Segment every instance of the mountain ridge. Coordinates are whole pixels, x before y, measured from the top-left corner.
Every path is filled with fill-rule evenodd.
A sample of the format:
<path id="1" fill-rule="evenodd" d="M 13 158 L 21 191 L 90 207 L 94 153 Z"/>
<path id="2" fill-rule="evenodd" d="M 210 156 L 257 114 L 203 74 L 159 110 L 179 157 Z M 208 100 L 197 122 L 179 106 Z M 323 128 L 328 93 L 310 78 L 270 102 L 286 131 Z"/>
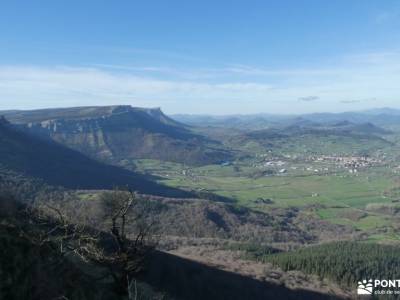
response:
<path id="1" fill-rule="evenodd" d="M 68 148 L 50 140 L 44 140 L 23 131 L 10 124 L 0 124 L 0 167 L 16 172 L 22 176 L 26 176 L 40 179 L 50 185 L 59 186 L 75 189 L 111 189 L 117 186 L 122 186 L 129 187 L 142 193 L 170 196 L 181 196 L 190 197 L 190 193 L 167 187 L 153 182 L 153 178 L 132 172 L 115 166 L 107 165 L 87 157 L 79 152 Z"/>
<path id="2" fill-rule="evenodd" d="M 146 158 L 177 162 L 192 165 L 203 165 L 223 161 L 230 157 L 229 153 L 220 146 L 218 142 L 209 139 L 193 132 L 185 125 L 172 119 L 164 114 L 160 109 L 139 108 L 126 106 L 119 106 L 75 107 L 70 108 L 4 112 L 5 117 L 24 130 L 55 141 L 85 154 L 93 158 L 118 165 L 127 160 Z"/>
<path id="3" fill-rule="evenodd" d="M 355 123 L 365 123 L 369 122 L 379 126 L 392 125 L 396 125 L 400 124 L 400 110 L 392 108 L 377 108 L 368 110 L 340 112 L 336 113 L 322 112 L 299 114 L 278 114 L 266 113 L 246 114 L 218 115 L 210 115 L 180 114 L 172 115 L 173 119 L 195 126 L 209 126 L 224 127 L 244 129 L 260 129 L 272 126 L 278 126 L 295 122 L 299 118 L 305 119 L 312 122 L 321 123 L 329 123 L 345 121 L 346 120 Z"/>

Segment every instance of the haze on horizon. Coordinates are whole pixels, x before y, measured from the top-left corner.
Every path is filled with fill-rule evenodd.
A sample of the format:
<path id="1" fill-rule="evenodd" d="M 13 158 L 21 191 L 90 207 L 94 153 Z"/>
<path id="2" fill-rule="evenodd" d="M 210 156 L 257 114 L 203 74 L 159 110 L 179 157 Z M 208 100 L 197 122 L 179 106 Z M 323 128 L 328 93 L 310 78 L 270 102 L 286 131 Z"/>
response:
<path id="1" fill-rule="evenodd" d="M 246 3 L 237 1 L 204 1 L 198 3 L 183 1 L 150 1 L 119 1 L 118 5 L 99 1 L 56 1 L 45 0 L 39 5 L 22 1 L 3 1 L 0 6 L 0 110 L 79 106 L 125 104 L 142 107 L 160 107 L 168 114 L 185 113 L 218 115 L 264 113 L 293 114 L 320 112 L 341 112 L 386 107 L 400 108 L 400 32 L 400 3 L 396 1 L 298 1 L 251 1 Z"/>

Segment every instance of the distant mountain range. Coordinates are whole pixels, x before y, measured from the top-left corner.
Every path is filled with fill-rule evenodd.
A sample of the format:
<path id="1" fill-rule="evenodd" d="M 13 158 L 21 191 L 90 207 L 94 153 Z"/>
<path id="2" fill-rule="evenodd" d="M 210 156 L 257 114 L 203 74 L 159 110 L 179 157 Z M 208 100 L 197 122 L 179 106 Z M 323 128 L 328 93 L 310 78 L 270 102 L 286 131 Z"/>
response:
<path id="1" fill-rule="evenodd" d="M 184 163 L 191 165 L 200 165 L 214 163 L 228 159 L 231 155 L 223 149 L 219 143 L 193 133 L 189 127 L 168 117 L 159 109 L 136 108 L 129 106 L 107 106 L 105 107 L 81 107 L 24 111 L 0 111 L 0 115 L 4 116 L 12 123 L 16 124 L 22 129 L 39 136 L 51 139 L 59 143 L 81 152 L 93 158 L 119 165 L 133 159 L 141 158 L 156 159 Z"/>
<path id="2" fill-rule="evenodd" d="M 260 113 L 261 114 L 243 115 L 229 115 L 223 116 L 201 115 L 191 115 L 187 114 L 173 115 L 171 116 L 177 121 L 196 126 L 211 126 L 235 128 L 251 130 L 261 129 L 269 127 L 282 127 L 291 125 L 297 123 L 300 117 L 303 121 L 307 121 L 317 123 L 330 123 L 347 121 L 355 123 L 372 123 L 379 126 L 400 125 L 400 110 L 389 108 L 379 108 L 364 111 L 336 113 L 318 113 L 298 115 L 279 115 Z"/>
<path id="3" fill-rule="evenodd" d="M 270 128 L 252 131 L 243 135 L 258 139 L 282 138 L 292 136 L 312 135 L 315 136 L 328 136 L 326 135 L 338 136 L 375 138 L 379 138 L 380 135 L 384 135 L 391 134 L 392 132 L 377 126 L 371 123 L 362 123 L 358 124 L 347 121 L 343 121 L 335 123 L 322 124 L 305 120 L 299 118 L 298 121 L 284 128 Z"/>
<path id="4" fill-rule="evenodd" d="M 0 111 L 0 115 L 6 116 L 0 122 L 2 138 L 0 163 L 9 165 L 11 169 L 15 169 L 33 176 L 44 178 L 53 184 L 61 184 L 78 188 L 75 184 L 81 184 L 80 188 L 132 183 L 133 182 L 144 191 L 162 190 L 166 187 L 157 186 L 152 181 L 132 172 L 112 167 L 108 165 L 122 166 L 134 172 L 134 159 L 143 158 L 184 163 L 190 165 L 199 165 L 214 164 L 234 159 L 239 153 L 225 150 L 226 142 L 234 141 L 233 146 L 248 141 L 254 140 L 263 144 L 268 143 L 273 139 L 284 139 L 303 135 L 318 136 L 352 137 L 356 139 L 372 139 L 387 143 L 383 136 L 392 133 L 387 125 L 400 125 L 400 111 L 386 108 L 359 112 L 333 113 L 322 113 L 297 116 L 286 116 L 265 114 L 228 116 L 222 117 L 187 115 L 174 116 L 177 120 L 165 115 L 160 109 L 136 108 L 129 106 L 107 106 L 103 107 L 80 107 L 23 111 Z M 210 131 L 198 131 L 198 127 L 221 127 L 222 131 L 219 138 Z M 224 137 L 224 132 L 228 133 L 227 128 L 234 128 L 234 139 Z M 192 126 L 186 125 L 182 122 L 189 122 Z M 213 139 L 218 139 L 223 142 L 217 142 Z M 66 179 L 65 174 L 71 175 Z"/>

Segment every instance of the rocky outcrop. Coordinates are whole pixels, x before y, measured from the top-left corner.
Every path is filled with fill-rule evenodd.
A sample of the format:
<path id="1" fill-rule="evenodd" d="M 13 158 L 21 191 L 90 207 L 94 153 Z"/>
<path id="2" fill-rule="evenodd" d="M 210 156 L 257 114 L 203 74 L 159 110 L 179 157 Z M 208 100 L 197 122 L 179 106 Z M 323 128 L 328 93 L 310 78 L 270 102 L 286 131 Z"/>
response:
<path id="1" fill-rule="evenodd" d="M 222 150 L 218 143 L 207 139 L 192 132 L 184 125 L 168 117 L 159 109 L 136 108 L 128 106 L 112 106 L 108 107 L 96 107 L 57 109 L 27 112 L 19 112 L 9 116 L 9 118 L 34 134 L 49 138 L 94 158 L 118 165 L 123 161 L 144 158 L 178 162 L 193 165 L 200 165 L 214 163 L 229 159 L 229 153 Z"/>

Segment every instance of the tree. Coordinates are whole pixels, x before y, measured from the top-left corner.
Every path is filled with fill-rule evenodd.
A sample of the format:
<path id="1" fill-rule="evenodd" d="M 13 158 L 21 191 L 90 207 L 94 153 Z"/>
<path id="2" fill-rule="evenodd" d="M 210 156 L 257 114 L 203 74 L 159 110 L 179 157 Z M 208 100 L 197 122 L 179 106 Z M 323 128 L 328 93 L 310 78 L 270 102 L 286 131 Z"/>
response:
<path id="1" fill-rule="evenodd" d="M 98 264 L 107 269 L 107 273 L 113 278 L 116 289 L 121 294 L 128 293 L 129 299 L 134 299 L 132 292 L 132 288 L 135 283 L 134 276 L 142 270 L 144 262 L 148 255 L 155 247 L 158 240 L 157 227 L 157 223 L 151 213 L 151 202 L 141 198 L 134 192 L 130 191 L 114 190 L 115 191 L 103 193 L 101 197 L 101 204 L 103 208 L 105 224 L 108 229 L 110 234 L 103 241 L 103 247 L 96 247 L 93 261 Z"/>
<path id="2" fill-rule="evenodd" d="M 100 209 L 95 214 L 91 214 L 96 203 L 84 204 L 82 200 L 75 198 L 68 194 L 55 194 L 37 201 L 33 205 L 26 208 L 24 214 L 30 218 L 29 223 L 36 226 L 25 226 L 20 228 L 21 234 L 39 247 L 50 247 L 59 254 L 59 261 L 55 262 L 55 266 L 65 259 L 71 256 L 78 257 L 85 262 L 91 264 L 102 273 L 98 280 L 111 278 L 114 286 L 114 292 L 129 299 L 135 299 L 136 282 L 135 277 L 143 269 L 144 263 L 150 252 L 154 250 L 158 240 L 157 223 L 152 214 L 152 205 L 150 201 L 143 198 L 133 191 L 114 190 L 102 193 L 98 202 Z M 95 215 L 101 213 L 101 217 Z"/>

